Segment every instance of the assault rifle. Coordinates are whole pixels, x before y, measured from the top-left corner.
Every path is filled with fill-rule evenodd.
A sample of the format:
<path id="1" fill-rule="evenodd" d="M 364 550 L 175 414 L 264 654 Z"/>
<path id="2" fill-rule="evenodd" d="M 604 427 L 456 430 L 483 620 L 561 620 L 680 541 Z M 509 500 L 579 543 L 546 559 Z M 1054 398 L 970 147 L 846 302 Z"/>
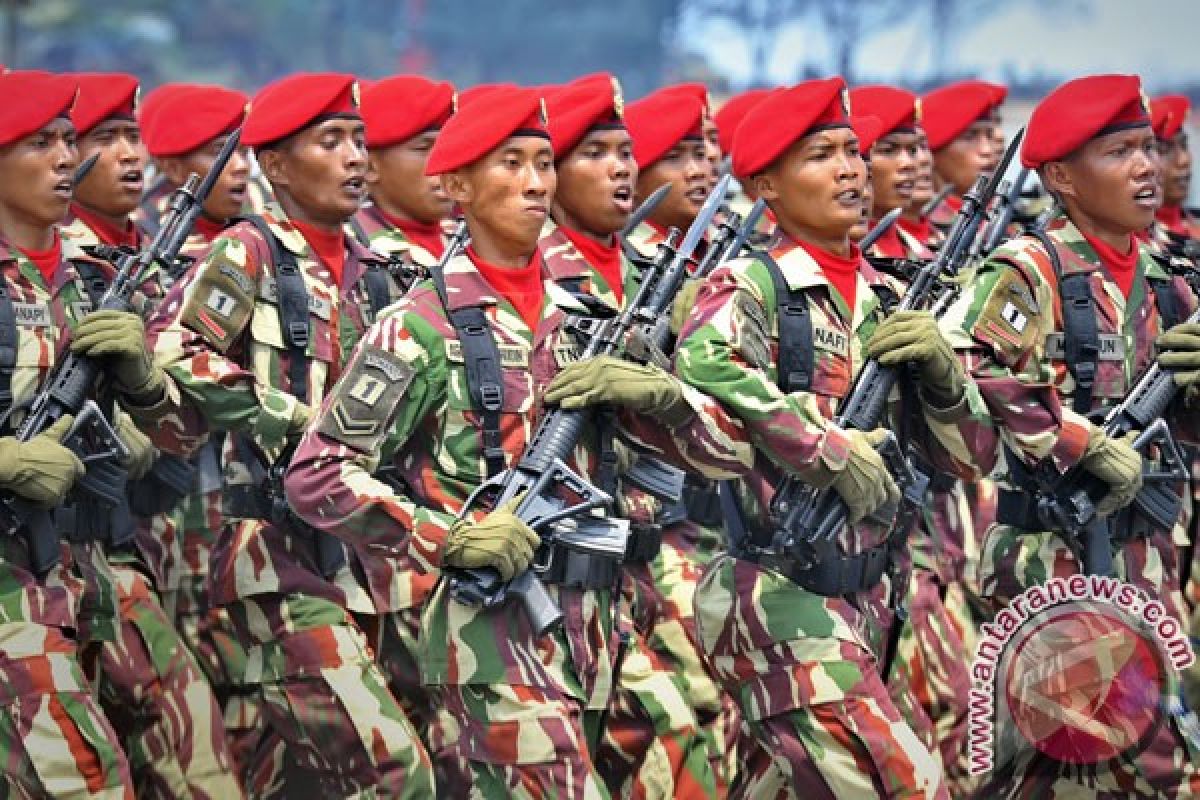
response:
<path id="1" fill-rule="evenodd" d="M 1028 168 L 1022 167 L 1011 183 L 1007 184 L 1000 195 L 999 204 L 988 224 L 981 235 L 981 243 L 980 250 L 981 254 L 986 256 L 996 249 L 1004 240 L 1017 212 L 1017 204 L 1030 173 Z"/>
<path id="2" fill-rule="evenodd" d="M 885 214 L 873 228 L 869 230 L 865 236 L 858 242 L 859 249 L 864 253 L 872 247 L 876 241 L 884 235 L 887 231 L 893 227 L 903 212 L 903 208 L 898 207 Z"/>
<path id="3" fill-rule="evenodd" d="M 119 463 L 129 452 L 98 406 L 89 397 L 104 365 L 100 361 L 68 353 L 51 373 L 32 403 L 16 435 L 20 441 L 30 441 L 64 416 L 73 415 L 76 419 L 62 444 L 77 453 L 88 469 L 73 490 L 112 508 L 121 503 L 127 476 Z M 116 260 L 116 274 L 98 305 L 101 310 L 130 311 L 132 296 L 147 270 L 156 264 L 164 268 L 173 263 L 196 220 L 209 193 L 238 144 L 240 132 L 233 133 L 225 143 L 203 182 L 194 172 L 173 196 L 161 228 L 147 247 L 135 253 L 122 252 Z M 41 580 L 59 561 L 59 538 L 51 513 L 8 491 L 0 495 L 0 529 L 11 535 L 26 531 L 32 570 Z"/>
<path id="4" fill-rule="evenodd" d="M 622 251 L 630 261 L 639 262 L 645 260 L 634 246 L 629 242 L 627 237 L 643 222 L 648 219 L 671 191 L 673 186 L 668 183 L 653 192 L 631 215 L 625 226 L 619 234 L 619 239 Z"/>
<path id="5" fill-rule="evenodd" d="M 550 570 L 555 551 L 579 553 L 620 562 L 626 550 L 629 534 L 629 521 L 592 514 L 593 510 L 610 506 L 614 499 L 568 467 L 567 460 L 591 419 L 590 411 L 556 408 L 546 415 L 514 467 L 500 473 L 480 485 L 467 499 L 459 516 L 464 517 L 485 497 L 492 498 L 489 507 L 496 508 L 520 496 L 515 514 L 541 536 L 537 558 L 528 570 L 506 583 L 496 569 L 447 569 L 452 595 L 460 603 L 487 608 L 497 608 L 515 594 L 521 601 L 533 630 L 542 636 L 562 621 L 562 615 L 539 577 Z M 673 230 L 659 247 L 655 258 L 645 269 L 636 295 L 620 314 L 610 319 L 580 319 L 573 322 L 573 330 L 588 342 L 580 360 L 617 353 L 632 330 L 640 326 L 652 328 L 661 320 L 687 274 L 691 258 L 726 194 L 730 180 L 726 175 L 710 195 L 680 244 L 678 231 Z"/>
<path id="6" fill-rule="evenodd" d="M 846 524 L 848 511 L 843 499 L 832 489 L 821 490 L 790 476 L 781 481 L 771 501 L 771 513 L 776 526 L 771 549 L 778 553 L 786 553 L 803 562 L 813 563 L 812 544 L 830 542 Z M 1023 137 L 1021 130 L 1010 145 L 992 177 L 981 176 L 966 195 L 936 258 L 924 265 L 916 274 L 896 311 L 925 309 L 931 301 L 940 275 L 954 273 L 969 251 L 979 225 L 1006 169 Z M 877 428 L 884 416 L 889 395 L 899 376 L 899 369 L 882 366 L 877 360 L 868 360 L 861 369 L 835 420 L 839 427 L 870 431 Z M 890 435 L 881 449 L 909 500 L 917 499 L 912 491 L 914 476 L 908 461 L 899 450 L 895 437 Z"/>

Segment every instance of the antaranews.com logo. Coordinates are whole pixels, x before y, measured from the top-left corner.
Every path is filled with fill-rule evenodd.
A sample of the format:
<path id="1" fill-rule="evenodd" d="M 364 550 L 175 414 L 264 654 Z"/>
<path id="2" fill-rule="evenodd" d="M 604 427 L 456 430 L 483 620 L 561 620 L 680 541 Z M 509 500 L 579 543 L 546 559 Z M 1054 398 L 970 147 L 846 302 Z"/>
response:
<path id="1" fill-rule="evenodd" d="M 1164 718 L 1163 704 L 1174 681 L 1172 673 L 1189 667 L 1196 659 L 1180 622 L 1140 589 L 1109 577 L 1076 575 L 1026 589 L 990 622 L 983 625 L 971 671 L 969 718 L 970 772 L 983 775 L 1018 749 L 1032 746 L 1047 756 L 1068 764 L 1095 764 L 1123 755 L 1134 756 L 1146 746 Z"/>

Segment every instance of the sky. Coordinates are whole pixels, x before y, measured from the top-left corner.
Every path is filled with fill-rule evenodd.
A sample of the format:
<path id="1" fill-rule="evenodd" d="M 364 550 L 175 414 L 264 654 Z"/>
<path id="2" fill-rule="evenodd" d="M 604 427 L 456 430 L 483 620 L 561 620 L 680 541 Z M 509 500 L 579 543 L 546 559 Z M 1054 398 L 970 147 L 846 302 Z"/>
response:
<path id="1" fill-rule="evenodd" d="M 1002 79 L 1013 73 L 1019 76 L 1041 73 L 1065 77 L 1098 72 L 1134 72 L 1142 75 L 1150 93 L 1169 89 L 1181 82 L 1200 82 L 1200 0 L 1010 0 L 965 33 L 954 53 L 953 63 L 981 78 Z M 928 53 L 921 43 L 921 28 L 928 23 L 923 11 L 863 40 L 856 63 L 860 76 L 888 80 L 923 77 L 930 68 Z M 730 77 L 736 88 L 749 79 L 749 55 L 737 29 L 722 21 L 693 19 L 688 27 L 688 39 L 706 52 L 715 70 Z M 781 29 L 771 63 L 771 77 L 776 84 L 794 81 L 807 53 L 829 64 L 820 25 L 813 14 Z"/>

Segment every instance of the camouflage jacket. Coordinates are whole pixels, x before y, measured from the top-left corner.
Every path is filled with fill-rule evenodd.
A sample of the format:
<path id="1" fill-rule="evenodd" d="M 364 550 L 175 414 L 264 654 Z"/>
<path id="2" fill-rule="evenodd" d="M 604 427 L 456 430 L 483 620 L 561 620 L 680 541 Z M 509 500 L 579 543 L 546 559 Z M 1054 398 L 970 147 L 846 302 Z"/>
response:
<path id="1" fill-rule="evenodd" d="M 1066 363 L 1059 283 L 1050 257 L 1037 239 L 1027 235 L 1003 244 L 980 268 L 942 320 L 943 331 L 965 359 L 973 379 L 955 422 L 948 416 L 933 430 L 953 460 L 943 465 L 966 479 L 995 472 L 1004 477 L 1008 471 L 1002 444 L 1029 465 L 1047 460 L 1061 474 L 1076 464 L 1085 452 L 1091 423 L 1070 407 L 1075 383 Z M 1047 234 L 1055 244 L 1064 275 L 1087 274 L 1094 298 L 1101 351 L 1097 365 L 1092 410 L 1103 409 L 1122 399 L 1155 358 L 1154 342 L 1163 329 L 1152 279 L 1177 295 L 1181 317 L 1191 313 L 1197 302 L 1183 278 L 1168 276 L 1143 246 L 1128 299 L 1106 273 L 1093 249 L 1069 220 L 1061 216 L 1049 224 Z M 1196 411 L 1176 402 L 1171 418 L 1175 432 L 1189 438 L 1195 438 Z"/>
<path id="2" fill-rule="evenodd" d="M 158 175 L 150 186 L 144 193 L 141 202 L 133 214 L 134 220 L 138 227 L 149 236 L 153 236 L 159 228 L 162 217 L 166 211 L 175 188 L 163 175 Z"/>
<path id="3" fill-rule="evenodd" d="M 389 223 L 372 204 L 367 204 L 346 223 L 347 232 L 374 252 L 386 258 L 406 254 L 416 264 L 427 269 L 437 265 L 439 259 L 423 247 L 408 239 L 401 229 Z"/>
<path id="4" fill-rule="evenodd" d="M 927 261 L 932 259 L 935 255 L 932 249 L 913 234 L 894 224 L 889 231 L 879 238 L 865 255 L 872 257 L 892 259 L 903 259 L 915 261 Z"/>
<path id="5" fill-rule="evenodd" d="M 282 333 L 277 279 L 269 244 L 250 222 L 229 227 L 187 278 L 174 286 L 150 326 L 156 358 L 169 377 L 166 395 L 156 408 L 139 410 L 157 447 L 187 456 L 201 446 L 210 430 L 230 431 L 223 456 L 225 494 L 259 484 L 263 462 L 277 458 L 284 446 L 300 388 L 292 384 L 291 357 Z M 374 610 L 350 564 L 327 581 L 317 571 L 312 536 L 235 513 L 235 535 L 223 537 L 213 556 L 211 585 L 214 602 L 221 604 L 260 593 L 299 593 L 326 598 L 357 611 Z M 282 248 L 294 255 L 308 295 L 307 404 L 316 407 L 340 375 L 346 358 L 371 321 L 372 315 L 362 277 L 378 258 L 349 238 L 340 287 L 278 206 L 270 206 L 263 217 Z"/>

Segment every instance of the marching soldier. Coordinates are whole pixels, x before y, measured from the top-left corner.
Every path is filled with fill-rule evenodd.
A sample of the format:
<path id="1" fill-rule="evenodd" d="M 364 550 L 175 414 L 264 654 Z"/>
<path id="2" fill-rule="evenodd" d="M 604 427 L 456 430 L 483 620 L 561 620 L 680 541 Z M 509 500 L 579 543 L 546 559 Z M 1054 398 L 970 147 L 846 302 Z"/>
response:
<path id="1" fill-rule="evenodd" d="M 961 204 L 963 195 L 970 189 L 979 175 L 994 170 L 999 161 L 1003 147 L 997 147 L 995 132 L 998 127 L 998 109 L 1006 95 L 1002 86 L 971 80 L 948 85 L 926 93 L 921 99 L 921 124 L 933 154 L 936 189 L 950 186 L 950 192 L 930 216 L 932 223 L 943 229 L 948 227 Z"/>
<path id="2" fill-rule="evenodd" d="M 718 130 L 718 142 L 721 151 L 724 155 L 723 170 L 729 172 L 729 156 L 732 151 L 732 144 L 737 127 L 748 112 L 771 92 L 767 89 L 750 89 L 729 99 L 714 113 L 714 123 Z M 756 198 L 752 195 L 753 187 L 739 185 L 739 191 L 735 194 L 731 193 L 729 204 L 731 210 L 745 217 Z M 768 209 L 760 219 L 749 239 L 754 244 L 760 244 L 768 239 L 774 226 Z"/>
<path id="3" fill-rule="evenodd" d="M 924 246 L 935 250 L 942 243 L 942 232 L 933 225 L 926 207 L 936 196 L 933 155 L 929 145 L 928 138 L 922 127 L 917 127 L 917 137 L 916 174 L 914 180 L 914 186 L 910 202 L 896 224 Z"/>
<path id="4" fill-rule="evenodd" d="M 340 374 L 344 358 L 376 312 L 400 295 L 374 256 L 342 233 L 342 225 L 359 209 L 365 193 L 366 151 L 354 77 L 335 74 L 299 74 L 270 84 L 255 97 L 243 128 L 243 142 L 253 148 L 279 204 L 226 230 L 185 281 L 175 285 L 152 325 L 157 365 L 143 367 L 162 387 L 151 402 L 127 402 L 161 448 L 187 456 L 211 430 L 226 431 L 223 492 L 226 523 L 212 552 L 210 601 L 225 607 L 248 655 L 243 680 L 263 715 L 262 732 L 246 762 L 246 789 L 255 796 L 288 796 L 311 791 L 340 796 L 363 791 L 391 797 L 428 797 L 434 788 L 428 756 L 376 663 L 374 646 L 355 618 L 375 628 L 376 607 L 360 582 L 358 566 L 338 547 L 300 524 L 281 506 L 280 459 L 297 440 L 311 412 Z"/>
<path id="5" fill-rule="evenodd" d="M 1152 104 L 1153 124 L 1159 143 L 1159 151 L 1162 161 L 1163 204 L 1156 214 L 1156 219 L 1171 233 L 1185 239 L 1200 239 L 1200 222 L 1185 206 L 1190 193 L 1192 172 L 1192 162 L 1185 125 L 1190 111 L 1190 102 L 1185 95 L 1170 95 L 1155 99 Z"/>
<path id="6" fill-rule="evenodd" d="M 888 623 L 887 596 L 901 591 L 888 576 L 900 541 L 889 536 L 898 489 L 876 449 L 885 432 L 843 429 L 831 422 L 838 400 L 845 395 L 883 310 L 875 289 L 889 285 L 848 241 L 848 232 L 860 221 L 866 173 L 849 120 L 843 80 L 834 78 L 774 92 L 748 112 L 734 139 L 733 168 L 740 180 L 750 181 L 775 212 L 781 236 L 770 252 L 739 259 L 717 269 L 702 286 L 682 332 L 674 367 L 683 379 L 719 401 L 745 425 L 756 450 L 755 466 L 724 505 L 733 535 L 731 554 L 712 561 L 696 593 L 697 621 L 702 646 L 723 687 L 737 699 L 745 722 L 762 745 L 738 775 L 734 795 L 946 797 L 937 762 L 898 713 L 877 670 L 882 630 Z M 772 487 L 784 475 L 834 491 L 848 504 L 850 524 L 826 558 L 806 566 L 770 552 L 772 526 L 765 517 Z M 930 395 L 950 404 L 962 390 L 961 375 L 949 347 L 927 326 L 922 329 L 921 372 L 930 374 Z M 807 307 L 810 334 L 801 333 L 779 309 Z M 738 503 L 745 532 L 732 517 Z M 898 352 L 911 358 L 914 348 L 901 347 Z"/>

